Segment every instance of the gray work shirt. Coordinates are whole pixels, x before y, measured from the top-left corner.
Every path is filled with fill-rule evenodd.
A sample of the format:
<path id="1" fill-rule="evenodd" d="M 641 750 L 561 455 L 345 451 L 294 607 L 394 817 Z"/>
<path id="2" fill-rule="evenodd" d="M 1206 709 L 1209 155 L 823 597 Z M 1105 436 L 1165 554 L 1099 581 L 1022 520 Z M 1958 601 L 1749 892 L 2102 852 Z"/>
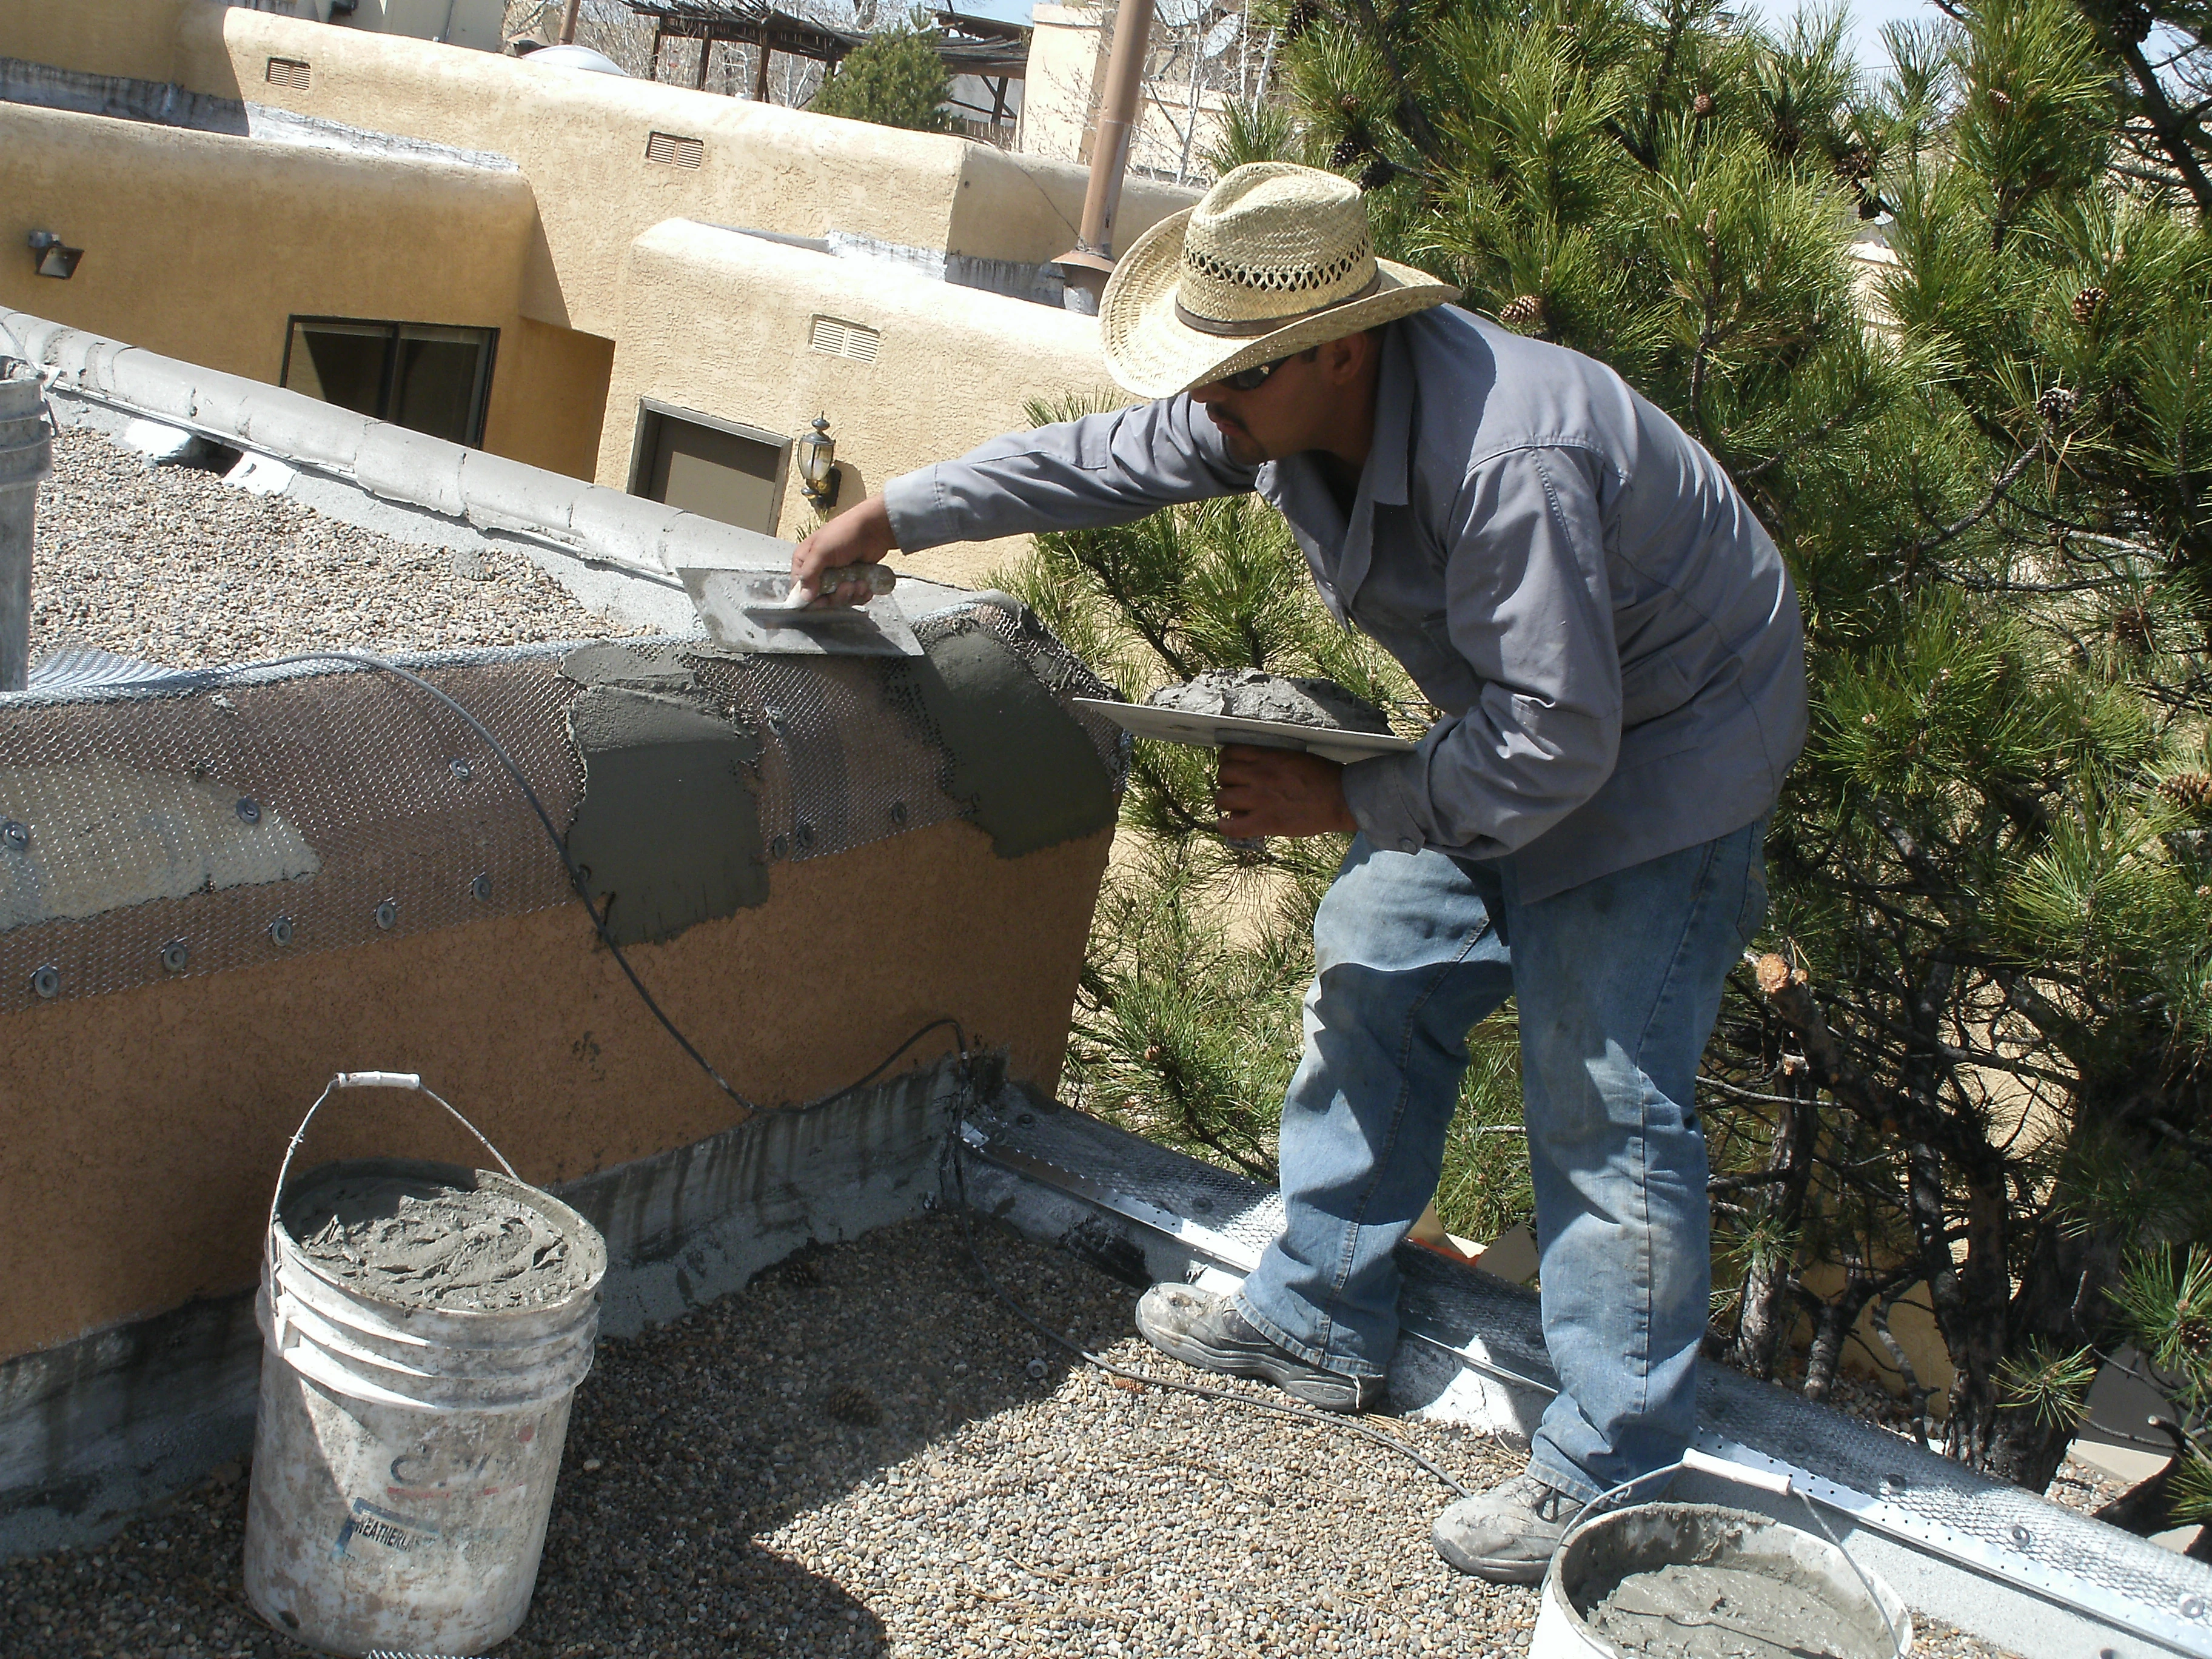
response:
<path id="1" fill-rule="evenodd" d="M 1805 738 L 1807 702 L 1801 623 L 1792 583 L 1775 546 L 1719 465 L 1669 418 L 1600 363 L 1446 306 L 1390 324 L 1383 338 L 1372 445 L 1347 518 L 1313 456 L 1297 455 L 1248 470 L 1229 459 L 1219 430 L 1188 395 L 998 438 L 965 456 L 891 479 L 884 492 L 898 546 L 911 552 L 949 542 L 1128 522 L 1167 505 L 1254 490 L 1283 513 L 1329 609 L 1389 649 L 1444 714 L 1412 752 L 1360 761 L 1344 770 L 1352 815 L 1376 845 L 1510 861 L 1524 902 L 1729 832 L 1770 811 Z"/>

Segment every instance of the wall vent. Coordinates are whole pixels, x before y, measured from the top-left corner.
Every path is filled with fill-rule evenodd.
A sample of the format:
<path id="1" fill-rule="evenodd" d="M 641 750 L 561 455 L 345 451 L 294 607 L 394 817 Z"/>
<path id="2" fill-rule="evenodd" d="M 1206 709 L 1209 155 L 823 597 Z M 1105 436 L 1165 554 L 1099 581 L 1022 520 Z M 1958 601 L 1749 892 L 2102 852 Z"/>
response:
<path id="1" fill-rule="evenodd" d="M 267 59 L 265 77 L 268 83 L 297 91 L 309 90 L 311 80 L 311 65 L 307 61 L 271 57 Z"/>
<path id="2" fill-rule="evenodd" d="M 810 341 L 812 349 L 871 364 L 877 360 L 880 340 L 879 331 L 861 325 L 817 314 L 811 320 Z"/>
<path id="3" fill-rule="evenodd" d="M 649 136 L 646 155 L 649 161 L 691 168 L 699 168 L 703 159 L 703 139 L 653 131 Z"/>

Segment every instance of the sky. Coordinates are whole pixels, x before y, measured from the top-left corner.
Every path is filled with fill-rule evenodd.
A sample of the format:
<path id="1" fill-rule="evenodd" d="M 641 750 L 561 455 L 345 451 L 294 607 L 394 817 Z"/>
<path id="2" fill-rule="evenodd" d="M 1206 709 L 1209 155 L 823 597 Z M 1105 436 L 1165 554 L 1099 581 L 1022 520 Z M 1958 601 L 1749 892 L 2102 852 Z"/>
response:
<path id="1" fill-rule="evenodd" d="M 1870 72 L 1884 72 L 1889 68 L 1889 60 L 1879 34 L 1883 23 L 1894 20 L 1933 21 L 1942 15 L 1926 0 L 1853 0 L 1850 7 L 1850 36 L 1858 64 Z M 1797 9 L 1791 0 L 1740 0 L 1743 10 L 1758 15 L 1771 26 L 1786 25 Z"/>

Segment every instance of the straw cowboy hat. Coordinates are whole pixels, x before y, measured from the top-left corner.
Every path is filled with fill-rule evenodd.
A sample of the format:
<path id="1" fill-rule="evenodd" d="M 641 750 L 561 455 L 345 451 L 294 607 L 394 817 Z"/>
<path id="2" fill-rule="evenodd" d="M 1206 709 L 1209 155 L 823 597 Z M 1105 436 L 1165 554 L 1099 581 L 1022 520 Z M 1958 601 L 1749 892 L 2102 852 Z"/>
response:
<path id="1" fill-rule="evenodd" d="M 1329 173 L 1279 161 L 1239 166 L 1221 178 L 1198 204 L 1151 227 L 1118 261 L 1101 298 L 1100 316 L 1106 364 L 1118 383 L 1144 398 L 1168 397 L 1457 298 L 1460 289 L 1375 255 L 1363 197 L 1355 185 Z"/>

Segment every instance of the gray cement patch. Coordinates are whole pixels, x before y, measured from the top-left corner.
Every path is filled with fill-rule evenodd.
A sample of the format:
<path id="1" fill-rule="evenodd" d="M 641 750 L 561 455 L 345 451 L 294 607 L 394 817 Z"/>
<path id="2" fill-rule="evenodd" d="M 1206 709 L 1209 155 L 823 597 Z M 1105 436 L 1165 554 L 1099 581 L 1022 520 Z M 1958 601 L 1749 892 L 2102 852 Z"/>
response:
<path id="1" fill-rule="evenodd" d="M 303 1252 L 327 1273 L 362 1295 L 409 1308 L 505 1312 L 565 1301 L 586 1285 L 590 1269 L 585 1256 L 543 1212 L 497 1188 L 469 1188 L 433 1180 L 380 1173 L 338 1176 L 311 1185 L 286 1206 L 282 1220 Z"/>
<path id="2" fill-rule="evenodd" d="M 1746 1568 L 1711 1563 L 1678 1563 L 1621 1577 L 1588 1607 L 1577 1606 L 1590 1626 L 1625 1654 L 1650 1656 L 1651 1659 L 1889 1659 L 1892 1644 L 1869 1627 L 1864 1613 L 1843 1608 L 1813 1587 Z"/>
<path id="3" fill-rule="evenodd" d="M 972 821 L 991 836 L 998 856 L 1010 859 L 1110 828 L 1119 809 L 1114 784 L 1090 739 L 1060 702 L 1012 649 L 983 629 L 971 624 L 922 635 L 927 657 L 908 667 L 926 713 L 949 755 L 943 786 L 948 796 L 972 806 Z"/>
<path id="4" fill-rule="evenodd" d="M 666 939 L 698 922 L 766 902 L 769 890 L 752 773 L 762 754 L 757 734 L 686 694 L 650 659 L 619 647 L 593 647 L 570 654 L 563 672 L 586 685 L 568 710 L 570 732 L 586 764 L 586 792 L 569 830 L 568 845 L 618 943 Z M 649 690 L 608 682 L 625 676 L 668 689 Z"/>
<path id="5" fill-rule="evenodd" d="M 1336 683 L 1324 678 L 1276 676 L 1255 670 L 1218 670 L 1203 672 L 1187 684 L 1159 689 L 1146 699 L 1148 705 L 1188 714 L 1276 720 L 1309 726 L 1389 734 L 1390 727 L 1384 714 Z"/>

